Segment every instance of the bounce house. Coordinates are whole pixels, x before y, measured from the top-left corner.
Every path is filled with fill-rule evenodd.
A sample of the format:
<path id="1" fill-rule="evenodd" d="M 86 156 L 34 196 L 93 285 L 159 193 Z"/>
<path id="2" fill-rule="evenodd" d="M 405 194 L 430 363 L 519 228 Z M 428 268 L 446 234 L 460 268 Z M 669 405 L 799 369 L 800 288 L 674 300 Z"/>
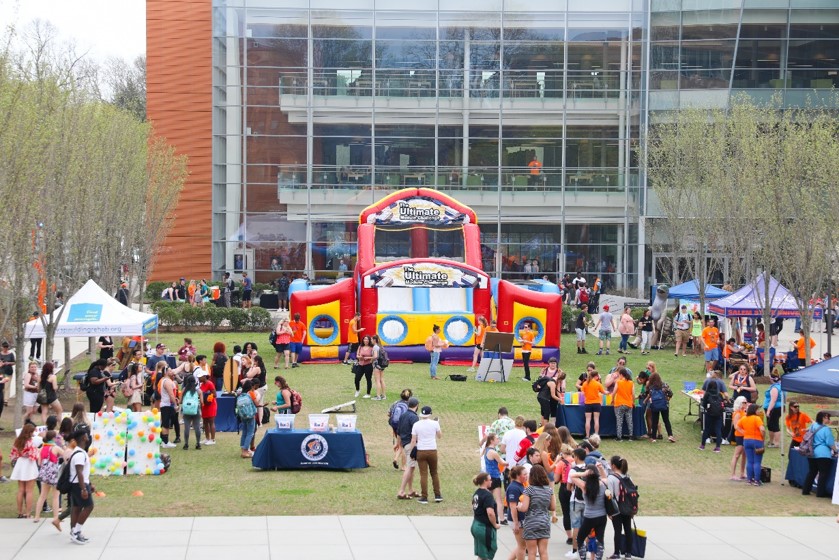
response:
<path id="1" fill-rule="evenodd" d="M 336 360 L 342 358 L 347 348 L 350 321 L 358 310 L 361 314 L 362 334 L 377 334 L 388 350 L 390 360 L 424 362 L 431 358 L 423 346 L 435 323 L 443 329 L 441 334 L 451 345 L 442 355 L 443 361 L 471 361 L 475 343 L 475 327 L 478 316 L 496 320 L 499 332 L 518 332 L 524 321 L 529 321 L 537 332 L 530 360 L 537 361 L 559 356 L 561 320 L 561 299 L 557 285 L 544 281 L 530 282 L 528 287 L 520 287 L 508 281 L 492 279 L 481 268 L 480 232 L 476 215 L 472 209 L 433 189 L 407 188 L 387 196 L 361 213 L 358 228 L 357 262 L 352 276 L 329 286 L 312 285 L 306 280 L 295 280 L 290 287 L 291 313 L 299 313 L 308 330 L 302 360 Z M 517 347 L 516 358 L 521 358 Z"/>

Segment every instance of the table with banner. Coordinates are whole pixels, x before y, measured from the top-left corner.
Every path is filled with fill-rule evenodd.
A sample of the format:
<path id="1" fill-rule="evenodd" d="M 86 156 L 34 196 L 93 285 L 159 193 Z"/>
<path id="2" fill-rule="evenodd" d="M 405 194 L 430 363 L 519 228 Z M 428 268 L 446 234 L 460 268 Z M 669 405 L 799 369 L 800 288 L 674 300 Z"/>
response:
<path id="1" fill-rule="evenodd" d="M 585 435 L 585 414 L 583 405 L 561 405 L 557 411 L 557 426 L 565 425 L 573 435 Z M 617 433 L 615 410 L 613 406 L 602 405 L 599 420 L 599 436 L 615 437 Z M 636 406 L 632 410 L 633 418 L 633 437 L 639 437 L 647 434 L 644 414 L 644 408 Z M 625 432 L 628 427 L 624 427 Z"/>
<path id="2" fill-rule="evenodd" d="M 360 431 L 343 432 L 315 432 L 307 430 L 279 430 L 275 428 L 267 431 L 258 446 L 252 460 L 253 467 L 265 470 L 292 469 L 333 469 L 340 470 L 366 468 L 367 464 L 365 445 Z"/>
<path id="3" fill-rule="evenodd" d="M 785 479 L 789 481 L 798 487 L 803 487 L 808 472 L 809 466 L 807 458 L 801 455 L 795 447 L 790 452 L 788 457 L 789 461 L 786 471 Z M 836 477 L 837 463 L 837 459 L 835 456 L 832 460 L 832 464 L 827 483 L 827 492 L 832 494 Z"/>
<path id="4" fill-rule="evenodd" d="M 217 432 L 238 432 L 238 420 L 235 415 L 235 409 L 236 395 L 229 395 L 217 394 L 217 413 L 215 421 L 215 428 Z"/>

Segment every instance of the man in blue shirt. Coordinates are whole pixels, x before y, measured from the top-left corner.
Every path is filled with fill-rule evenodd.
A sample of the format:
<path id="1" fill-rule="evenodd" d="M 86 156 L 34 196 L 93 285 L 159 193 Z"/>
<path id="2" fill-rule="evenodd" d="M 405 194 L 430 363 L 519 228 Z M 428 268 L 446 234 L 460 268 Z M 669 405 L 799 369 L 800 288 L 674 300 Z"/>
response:
<path id="1" fill-rule="evenodd" d="M 252 308 L 252 280 L 248 276 L 247 272 L 242 272 L 242 286 L 243 290 L 242 297 L 242 308 Z"/>

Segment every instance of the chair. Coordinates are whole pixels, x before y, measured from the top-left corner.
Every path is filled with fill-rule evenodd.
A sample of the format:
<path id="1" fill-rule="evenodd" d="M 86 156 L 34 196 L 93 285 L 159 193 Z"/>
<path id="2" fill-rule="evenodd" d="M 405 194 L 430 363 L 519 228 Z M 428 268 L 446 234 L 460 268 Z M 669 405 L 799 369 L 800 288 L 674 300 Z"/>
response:
<path id="1" fill-rule="evenodd" d="M 389 173 L 385 175 L 384 179 L 384 184 L 391 187 L 400 187 L 402 183 L 399 173 L 393 172 L 394 173 Z"/>
<path id="2" fill-rule="evenodd" d="M 483 186 L 483 180 L 481 176 L 473 174 L 468 174 L 467 179 L 466 186 L 477 186 L 479 187 Z"/>
<path id="3" fill-rule="evenodd" d="M 758 377 L 765 375 L 764 368 L 764 348 L 758 348 L 756 352 L 755 376 Z M 774 362 L 775 358 L 776 350 L 774 347 L 770 347 L 770 368 L 774 366 Z"/>
<path id="4" fill-rule="evenodd" d="M 512 182 L 512 186 L 517 187 L 528 187 L 528 175 L 515 175 Z"/>
<path id="5" fill-rule="evenodd" d="M 444 174 L 436 174 L 436 184 L 434 174 L 429 173 L 426 177 L 426 186 L 432 188 L 436 185 L 438 188 L 443 187 L 448 185 L 448 175 Z"/>

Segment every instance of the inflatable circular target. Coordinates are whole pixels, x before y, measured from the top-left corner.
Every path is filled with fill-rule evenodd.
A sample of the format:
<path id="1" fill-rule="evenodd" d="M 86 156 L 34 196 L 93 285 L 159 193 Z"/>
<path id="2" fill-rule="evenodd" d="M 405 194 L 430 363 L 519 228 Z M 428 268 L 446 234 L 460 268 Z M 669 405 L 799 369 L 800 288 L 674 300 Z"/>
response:
<path id="1" fill-rule="evenodd" d="M 404 319 L 396 315 L 390 315 L 383 318 L 378 325 L 378 333 L 380 340 L 389 345 L 397 345 L 404 341 L 408 334 L 408 327 Z"/>
<path id="2" fill-rule="evenodd" d="M 543 324 L 538 319 L 528 316 L 520 319 L 515 326 L 514 333 L 517 339 L 522 328 L 525 322 L 529 323 L 531 328 L 535 333 L 535 337 L 533 343 L 534 347 L 540 344 L 544 338 L 545 334 L 545 329 Z"/>
<path id="3" fill-rule="evenodd" d="M 466 344 L 474 333 L 474 328 L 472 321 L 462 316 L 455 316 L 447 320 L 443 327 L 443 334 L 445 339 L 452 345 L 459 346 Z"/>
<path id="4" fill-rule="evenodd" d="M 309 323 L 308 336 L 311 341 L 319 345 L 331 345 L 338 337 L 340 332 L 339 327 L 335 319 L 328 315 L 321 314 L 313 318 Z"/>

